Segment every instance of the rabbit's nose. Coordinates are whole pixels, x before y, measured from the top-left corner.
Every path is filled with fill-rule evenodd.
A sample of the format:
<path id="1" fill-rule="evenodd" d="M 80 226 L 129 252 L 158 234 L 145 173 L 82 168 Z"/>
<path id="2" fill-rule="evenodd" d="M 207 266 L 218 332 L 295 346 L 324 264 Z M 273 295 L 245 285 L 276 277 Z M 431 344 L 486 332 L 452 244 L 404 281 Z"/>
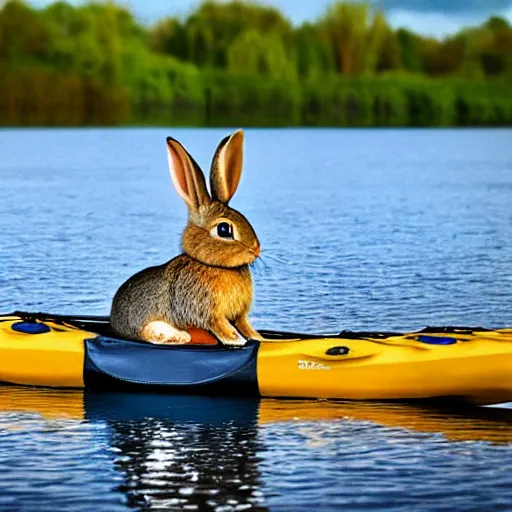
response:
<path id="1" fill-rule="evenodd" d="M 259 245 L 257 246 L 253 249 L 253 251 L 256 257 L 259 257 L 261 252 L 261 249 Z"/>

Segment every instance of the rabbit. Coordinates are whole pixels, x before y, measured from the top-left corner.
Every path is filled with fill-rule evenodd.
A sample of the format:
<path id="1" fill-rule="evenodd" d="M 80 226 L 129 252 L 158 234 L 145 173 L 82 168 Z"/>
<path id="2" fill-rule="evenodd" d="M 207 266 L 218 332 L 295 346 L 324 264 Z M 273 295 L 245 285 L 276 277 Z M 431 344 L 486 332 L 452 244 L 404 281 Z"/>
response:
<path id="1" fill-rule="evenodd" d="M 188 221 L 182 236 L 183 253 L 163 265 L 147 268 L 130 277 L 117 291 L 112 302 L 110 323 L 115 333 L 123 337 L 158 343 L 189 343 L 191 338 L 186 329 L 197 328 L 209 331 L 223 344 L 236 345 L 245 343 L 246 339 L 263 339 L 251 325 L 248 316 L 253 300 L 253 284 L 249 266 L 260 254 L 260 244 L 254 229 L 246 218 L 228 205 L 238 186 L 242 172 L 244 135 L 241 129 L 220 141 L 213 157 L 210 176 L 211 196 L 208 191 L 203 172 L 184 146 L 171 137 L 167 138 L 168 159 L 170 172 L 175 189 L 188 206 Z"/>

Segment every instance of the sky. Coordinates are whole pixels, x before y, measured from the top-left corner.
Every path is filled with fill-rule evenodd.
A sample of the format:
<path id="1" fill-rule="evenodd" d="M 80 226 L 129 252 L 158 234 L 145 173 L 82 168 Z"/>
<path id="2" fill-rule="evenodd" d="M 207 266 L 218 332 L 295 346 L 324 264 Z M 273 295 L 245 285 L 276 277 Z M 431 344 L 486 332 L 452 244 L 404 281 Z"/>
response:
<path id="1" fill-rule="evenodd" d="M 512 0 L 371 0 L 374 4 L 384 10 L 392 26 L 409 28 L 416 32 L 437 37 L 442 37 L 448 34 L 453 33 L 463 26 L 479 24 L 490 16 L 495 14 L 503 16 L 512 22 Z M 117 0 L 117 2 L 130 8 L 141 22 L 150 24 L 162 17 L 171 16 L 185 16 L 199 4 L 201 0 Z M 295 24 L 299 24 L 305 20 L 313 20 L 324 12 L 326 8 L 334 0 L 260 0 L 260 3 L 276 6 L 288 16 Z M 34 5 L 45 5 L 51 3 L 51 0 L 32 0 Z M 81 3 L 81 0 L 69 0 L 73 3 Z"/>

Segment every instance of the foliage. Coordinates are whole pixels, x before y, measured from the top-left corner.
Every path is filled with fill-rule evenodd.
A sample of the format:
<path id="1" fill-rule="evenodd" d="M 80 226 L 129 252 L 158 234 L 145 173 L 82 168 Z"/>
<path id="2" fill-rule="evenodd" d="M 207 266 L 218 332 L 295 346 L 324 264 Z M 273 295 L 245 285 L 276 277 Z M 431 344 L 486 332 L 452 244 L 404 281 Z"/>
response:
<path id="1" fill-rule="evenodd" d="M 59 0 L 40 10 L 18 0 L 8 0 L 0 4 L 0 125 L 64 125 L 142 123 L 229 125 L 431 126 L 512 124 L 512 26 L 503 18 L 493 17 L 479 27 L 470 27 L 441 40 L 421 36 L 408 30 L 391 28 L 382 12 L 369 3 L 343 2 L 333 3 L 318 20 L 295 27 L 274 7 L 236 0 L 225 2 L 205 1 L 185 18 L 165 18 L 151 27 L 141 26 L 127 9 L 111 2 L 74 5 Z"/>

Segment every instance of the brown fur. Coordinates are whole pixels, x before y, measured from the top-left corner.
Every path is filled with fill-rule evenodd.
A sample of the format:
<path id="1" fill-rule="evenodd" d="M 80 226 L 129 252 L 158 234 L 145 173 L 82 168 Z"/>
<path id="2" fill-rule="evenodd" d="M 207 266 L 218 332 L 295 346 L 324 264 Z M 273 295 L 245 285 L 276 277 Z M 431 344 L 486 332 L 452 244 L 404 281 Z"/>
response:
<path id="1" fill-rule="evenodd" d="M 241 176 L 243 160 L 243 133 L 240 131 L 229 137 L 224 138 L 219 145 L 213 157 L 210 180 L 210 187 L 213 195 L 219 201 L 227 205 L 237 189 Z M 222 165 L 222 161 L 230 160 L 232 165 L 226 166 Z"/>
<path id="2" fill-rule="evenodd" d="M 121 286 L 114 299 L 114 306 L 122 306 L 123 311 L 128 314 L 117 315 L 117 310 L 112 310 L 111 322 L 114 329 L 131 338 L 139 338 L 146 324 L 158 320 L 165 321 L 182 330 L 192 327 L 215 331 L 212 326 L 217 318 L 224 318 L 229 322 L 235 324 L 249 312 L 252 302 L 252 278 L 247 264 L 229 269 L 205 265 L 186 254 L 182 254 L 162 266 L 146 269 L 133 276 Z M 129 320 L 124 326 L 123 319 Z"/>
<path id="3" fill-rule="evenodd" d="M 148 332 L 153 332 L 149 323 L 164 321 L 177 329 L 198 328 L 209 330 L 223 342 L 234 342 L 238 337 L 237 331 L 247 338 L 259 338 L 258 334 L 251 326 L 248 319 L 253 297 L 252 279 L 248 265 L 259 256 L 260 248 L 258 239 L 251 225 L 243 215 L 227 205 L 239 182 L 241 170 L 241 145 L 244 135 L 237 131 L 231 138 L 224 139 L 217 149 L 212 166 L 212 175 L 216 181 L 213 198 L 208 193 L 203 175 L 196 163 L 179 143 L 172 139 L 168 140 L 171 175 L 176 189 L 189 207 L 189 219 L 182 238 L 183 254 L 163 265 L 146 269 L 129 278 L 118 290 L 113 301 L 111 313 L 111 325 L 118 334 L 130 338 L 148 338 Z M 230 222 L 236 235 L 234 240 L 221 239 L 211 234 L 220 222 Z"/>

